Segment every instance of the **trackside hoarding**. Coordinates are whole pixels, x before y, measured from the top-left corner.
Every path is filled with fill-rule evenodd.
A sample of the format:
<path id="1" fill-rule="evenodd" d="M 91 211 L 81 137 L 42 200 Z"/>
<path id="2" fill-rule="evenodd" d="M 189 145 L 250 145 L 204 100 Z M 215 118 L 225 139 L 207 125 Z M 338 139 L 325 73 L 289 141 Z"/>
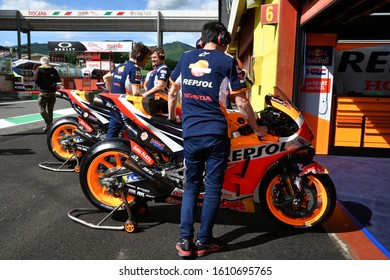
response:
<path id="1" fill-rule="evenodd" d="M 53 41 L 48 43 L 48 50 L 51 52 L 83 52 L 87 51 L 94 52 L 131 52 L 133 46 L 133 42 L 129 41 L 116 42 L 110 41 L 97 42 L 87 41 Z"/>

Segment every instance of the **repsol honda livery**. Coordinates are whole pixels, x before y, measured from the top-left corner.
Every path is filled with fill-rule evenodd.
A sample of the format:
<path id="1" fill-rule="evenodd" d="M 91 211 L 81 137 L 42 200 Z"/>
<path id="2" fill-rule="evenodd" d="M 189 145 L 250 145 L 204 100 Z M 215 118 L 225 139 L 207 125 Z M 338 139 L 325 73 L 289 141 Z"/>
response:
<path id="1" fill-rule="evenodd" d="M 68 100 L 78 116 L 66 116 L 58 119 L 51 125 L 47 134 L 47 144 L 50 151 L 54 157 L 61 161 L 73 161 L 80 157 L 94 144 L 103 139 L 107 131 L 109 119 L 109 109 L 94 96 L 93 92 L 65 89 L 59 84 L 60 88 L 56 91 L 56 96 L 63 99 Z"/>
<path id="2" fill-rule="evenodd" d="M 54 157 L 61 161 L 73 161 L 77 159 L 81 159 L 84 154 L 91 146 L 100 141 L 104 140 L 107 132 L 110 115 L 110 109 L 101 100 L 99 96 L 95 96 L 92 92 L 65 89 L 59 84 L 60 88 L 56 91 L 56 96 L 63 99 L 68 100 L 78 116 L 68 116 L 57 119 L 51 126 L 47 134 L 47 144 L 50 151 Z M 156 106 L 150 110 L 161 112 L 167 111 L 167 96 L 160 94 L 156 94 L 155 99 Z M 127 95 L 128 100 L 146 115 L 150 113 L 144 110 L 143 104 L 148 102 L 141 97 Z M 98 88 L 103 92 L 108 92 L 103 83 L 97 83 Z M 127 137 L 126 133 L 122 131 L 122 137 Z"/>
<path id="3" fill-rule="evenodd" d="M 279 89 L 275 88 L 274 94 L 266 97 L 267 108 L 259 113 L 258 124 L 268 126 L 268 134 L 261 139 L 254 133 L 241 114 L 236 111 L 229 111 L 227 115 L 228 121 L 228 132 L 231 137 L 231 150 L 219 207 L 248 212 L 255 212 L 254 195 L 258 195 L 261 207 L 272 220 L 284 226 L 297 229 L 312 227 L 325 221 L 334 211 L 336 199 L 335 188 L 326 168 L 313 160 L 314 150 L 311 144 L 312 138 L 311 130 L 300 112 Z M 152 200 L 160 202 L 181 203 L 185 185 L 185 165 L 183 161 L 183 143 L 181 127 L 171 123 L 161 115 L 146 116 L 122 95 L 101 94 L 103 100 L 122 113 L 125 129 L 130 134 L 130 139 L 112 139 L 102 141 L 92 147 L 82 159 L 79 176 L 82 190 L 88 199 L 95 207 L 111 212 L 117 209 L 125 208 L 129 217 L 123 228 L 129 232 L 135 231 L 138 225 L 133 212 L 147 209 L 147 202 Z M 205 193 L 201 193 L 198 198 L 201 206 Z"/>

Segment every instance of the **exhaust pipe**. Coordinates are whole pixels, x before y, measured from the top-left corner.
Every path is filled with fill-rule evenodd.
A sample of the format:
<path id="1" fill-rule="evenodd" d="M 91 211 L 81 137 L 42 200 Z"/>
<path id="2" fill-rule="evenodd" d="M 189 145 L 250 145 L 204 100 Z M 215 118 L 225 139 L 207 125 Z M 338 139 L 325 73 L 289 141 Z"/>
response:
<path id="1" fill-rule="evenodd" d="M 148 181 L 149 181 L 151 185 L 156 187 L 159 191 L 160 192 L 166 194 L 164 195 L 169 195 L 175 188 L 176 186 L 171 182 L 167 179 L 160 175 L 154 174 L 156 175 L 152 175 L 146 172 L 136 163 L 129 157 L 124 163 L 123 166 L 135 173 L 143 177 Z"/>

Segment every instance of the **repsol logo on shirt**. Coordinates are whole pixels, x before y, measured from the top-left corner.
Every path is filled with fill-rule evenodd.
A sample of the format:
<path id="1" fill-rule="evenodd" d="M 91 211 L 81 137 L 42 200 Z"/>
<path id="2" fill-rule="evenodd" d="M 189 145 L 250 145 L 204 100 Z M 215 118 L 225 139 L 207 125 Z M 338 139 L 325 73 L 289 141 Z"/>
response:
<path id="1" fill-rule="evenodd" d="M 283 142 L 283 143 L 264 145 L 257 147 L 253 147 L 235 150 L 231 151 L 230 158 L 229 157 L 230 162 L 235 162 L 244 160 L 248 158 L 249 157 L 251 157 L 251 159 L 259 158 L 263 156 L 267 156 L 279 153 L 285 151 L 286 151 L 286 142 Z"/>
<path id="2" fill-rule="evenodd" d="M 193 86 L 208 88 L 212 88 L 212 82 L 196 80 L 192 79 L 184 79 L 183 82 L 183 84 Z"/>

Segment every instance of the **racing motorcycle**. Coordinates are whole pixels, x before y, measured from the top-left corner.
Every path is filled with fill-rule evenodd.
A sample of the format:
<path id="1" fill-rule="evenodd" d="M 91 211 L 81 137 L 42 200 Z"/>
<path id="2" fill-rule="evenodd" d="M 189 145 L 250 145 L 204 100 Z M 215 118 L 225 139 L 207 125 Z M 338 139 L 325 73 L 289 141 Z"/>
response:
<path id="1" fill-rule="evenodd" d="M 102 101 L 99 96 L 95 96 L 94 92 L 66 89 L 59 82 L 56 96 L 70 102 L 71 106 L 77 114 L 77 116 L 66 116 L 58 119 L 51 125 L 47 134 L 47 145 L 49 150 L 55 158 L 62 162 L 69 162 L 78 161 L 90 147 L 100 141 L 104 140 L 107 132 L 110 115 L 110 109 Z M 130 102 L 144 114 L 149 115 L 157 112 L 162 113 L 167 113 L 167 96 L 158 92 L 155 96 L 155 102 L 151 102 L 145 97 L 127 95 L 126 98 Z M 108 92 L 102 81 L 96 85 L 103 92 Z M 129 137 L 124 130 L 121 135 L 124 137 Z"/>
<path id="2" fill-rule="evenodd" d="M 47 134 L 47 145 L 49 150 L 55 158 L 62 162 L 73 161 L 79 160 L 88 149 L 94 144 L 104 139 L 108 126 L 110 110 L 96 97 L 93 92 L 68 89 L 65 89 L 59 82 L 56 94 L 57 97 L 64 99 L 70 102 L 71 106 L 77 114 L 77 116 L 67 116 L 59 118 L 51 125 Z"/>
<path id="3" fill-rule="evenodd" d="M 255 212 L 254 197 L 256 193 L 262 209 L 273 221 L 289 228 L 298 229 L 306 229 L 320 224 L 329 218 L 334 211 L 336 200 L 336 190 L 326 168 L 312 160 L 315 152 L 311 143 L 313 136 L 309 126 L 301 113 L 282 91 L 276 88 L 274 94 L 265 97 L 267 107 L 258 114 L 258 124 L 267 126 L 268 134 L 261 139 L 256 135 L 241 114 L 237 111 L 228 112 L 229 133 L 231 137 L 231 150 L 222 191 L 220 207 L 247 212 Z M 105 211 L 126 210 L 128 218 L 123 227 L 127 232 L 135 232 L 138 226 L 137 214 L 146 212 L 148 201 L 175 203 L 181 203 L 185 187 L 185 165 L 183 159 L 183 143 L 181 127 L 168 121 L 164 116 L 146 116 L 126 100 L 124 96 L 101 94 L 104 101 L 127 117 L 123 119 L 126 131 L 133 136 L 128 139 L 111 139 L 100 142 L 92 147 L 82 159 L 79 177 L 82 190 L 88 200 L 97 208 Z M 202 205 L 205 193 L 201 192 L 198 198 L 198 205 Z"/>

